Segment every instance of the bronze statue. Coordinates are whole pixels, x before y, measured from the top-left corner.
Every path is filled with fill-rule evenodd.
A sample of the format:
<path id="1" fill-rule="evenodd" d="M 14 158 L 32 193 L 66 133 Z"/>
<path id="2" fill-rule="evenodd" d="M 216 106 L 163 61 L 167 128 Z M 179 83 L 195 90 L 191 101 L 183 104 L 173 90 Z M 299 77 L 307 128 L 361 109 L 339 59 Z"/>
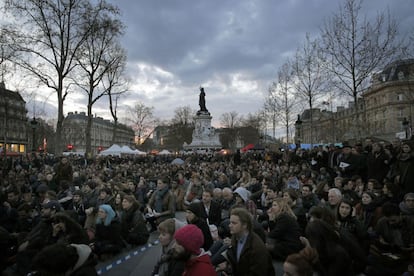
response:
<path id="1" fill-rule="evenodd" d="M 204 88 L 202 87 L 200 87 L 200 91 L 199 100 L 200 111 L 203 111 L 208 112 L 207 107 L 206 109 L 205 95 Z"/>

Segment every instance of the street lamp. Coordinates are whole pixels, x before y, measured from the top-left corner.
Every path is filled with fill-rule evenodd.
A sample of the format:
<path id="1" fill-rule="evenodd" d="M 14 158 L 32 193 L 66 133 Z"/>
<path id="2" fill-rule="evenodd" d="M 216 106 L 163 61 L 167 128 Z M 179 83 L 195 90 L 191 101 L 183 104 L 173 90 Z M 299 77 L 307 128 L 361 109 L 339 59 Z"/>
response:
<path id="1" fill-rule="evenodd" d="M 37 127 L 38 123 L 39 122 L 37 122 L 35 117 L 33 117 L 33 118 L 30 122 L 32 130 L 32 152 L 35 152 L 36 150 L 36 131 L 35 131 Z"/>
<path id="2" fill-rule="evenodd" d="M 402 123 L 403 128 L 405 133 L 405 139 L 411 139 L 411 133 L 410 122 L 406 119 L 408 118 L 404 117 Z"/>
<path id="3" fill-rule="evenodd" d="M 295 134 L 296 146 L 297 144 L 296 148 L 298 148 L 300 146 L 301 142 L 301 128 L 302 122 L 300 118 L 300 116 L 299 114 L 297 115 L 298 117 L 295 123 Z"/>

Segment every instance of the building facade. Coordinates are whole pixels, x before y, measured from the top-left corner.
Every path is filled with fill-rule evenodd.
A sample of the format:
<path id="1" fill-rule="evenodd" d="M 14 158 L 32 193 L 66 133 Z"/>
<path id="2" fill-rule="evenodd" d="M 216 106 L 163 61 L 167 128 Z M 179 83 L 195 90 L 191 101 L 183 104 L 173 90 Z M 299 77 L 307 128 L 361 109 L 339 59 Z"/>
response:
<path id="1" fill-rule="evenodd" d="M 303 111 L 295 125 L 295 138 L 296 142 L 318 144 L 339 142 L 347 140 L 354 140 L 361 139 L 365 137 L 373 137 L 381 140 L 392 141 L 396 139 L 405 139 L 411 137 L 411 127 L 414 117 L 413 111 L 414 97 L 414 59 L 408 59 L 394 62 L 385 67 L 381 72 L 373 74 L 371 81 L 371 86 L 363 93 L 358 101 L 358 109 L 352 102 L 346 107 L 338 106 L 336 112 L 316 108 L 311 110 L 307 110 Z M 312 128 L 311 125 L 311 113 L 312 115 Z"/>
<path id="2" fill-rule="evenodd" d="M 92 154 L 96 154 L 100 151 L 110 147 L 113 144 L 132 146 L 134 145 L 134 132 L 132 128 L 122 124 L 118 124 L 115 133 L 115 137 L 113 140 L 114 130 L 114 123 L 100 117 L 94 117 L 92 121 L 91 136 L 91 142 Z M 85 131 L 88 118 L 85 112 L 69 112 L 64 121 L 62 130 L 64 142 L 67 146 L 68 150 L 79 152 L 85 152 L 86 148 L 86 138 Z"/>
<path id="3" fill-rule="evenodd" d="M 18 153 L 24 153 L 29 150 L 28 145 L 29 140 L 28 140 L 30 125 L 27 118 L 27 110 L 25 105 L 26 103 L 18 92 L 16 92 L 6 89 L 4 82 L 0 82 L 0 147 L 2 152 L 5 147 L 9 154 Z"/>

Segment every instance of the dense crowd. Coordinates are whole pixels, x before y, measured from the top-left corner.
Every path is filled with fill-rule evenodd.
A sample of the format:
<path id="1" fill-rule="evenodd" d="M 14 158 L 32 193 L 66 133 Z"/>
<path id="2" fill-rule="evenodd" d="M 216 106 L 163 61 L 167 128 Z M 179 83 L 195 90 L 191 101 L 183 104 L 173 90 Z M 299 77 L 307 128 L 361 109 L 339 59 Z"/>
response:
<path id="1" fill-rule="evenodd" d="M 123 250 L 146 244 L 152 231 L 158 231 L 162 252 L 152 275 L 385 275 L 414 275 L 414 142 L 405 141 L 397 145 L 385 144 L 367 139 L 363 144 L 336 146 L 317 146 L 310 150 L 299 149 L 274 152 L 262 151 L 228 155 L 209 155 L 118 157 L 104 157 L 93 159 L 72 156 L 59 158 L 38 154 L 2 159 L 0 175 L 0 270 L 6 275 L 96 275 L 95 266 L 97 262 L 112 258 Z M 187 225 L 174 218 L 177 211 L 185 211 Z M 182 165 L 171 161 L 178 157 L 183 159 Z"/>

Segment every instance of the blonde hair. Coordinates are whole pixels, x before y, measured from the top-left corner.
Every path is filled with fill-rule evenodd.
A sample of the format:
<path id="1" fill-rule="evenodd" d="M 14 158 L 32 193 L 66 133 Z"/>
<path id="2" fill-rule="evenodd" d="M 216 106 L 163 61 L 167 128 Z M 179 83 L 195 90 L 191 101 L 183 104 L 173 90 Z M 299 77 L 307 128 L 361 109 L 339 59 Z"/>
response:
<path id="1" fill-rule="evenodd" d="M 280 214 L 285 213 L 296 219 L 296 216 L 292 210 L 287 199 L 283 198 L 276 198 L 272 201 L 272 205 L 275 201 L 277 203 L 280 209 Z"/>

